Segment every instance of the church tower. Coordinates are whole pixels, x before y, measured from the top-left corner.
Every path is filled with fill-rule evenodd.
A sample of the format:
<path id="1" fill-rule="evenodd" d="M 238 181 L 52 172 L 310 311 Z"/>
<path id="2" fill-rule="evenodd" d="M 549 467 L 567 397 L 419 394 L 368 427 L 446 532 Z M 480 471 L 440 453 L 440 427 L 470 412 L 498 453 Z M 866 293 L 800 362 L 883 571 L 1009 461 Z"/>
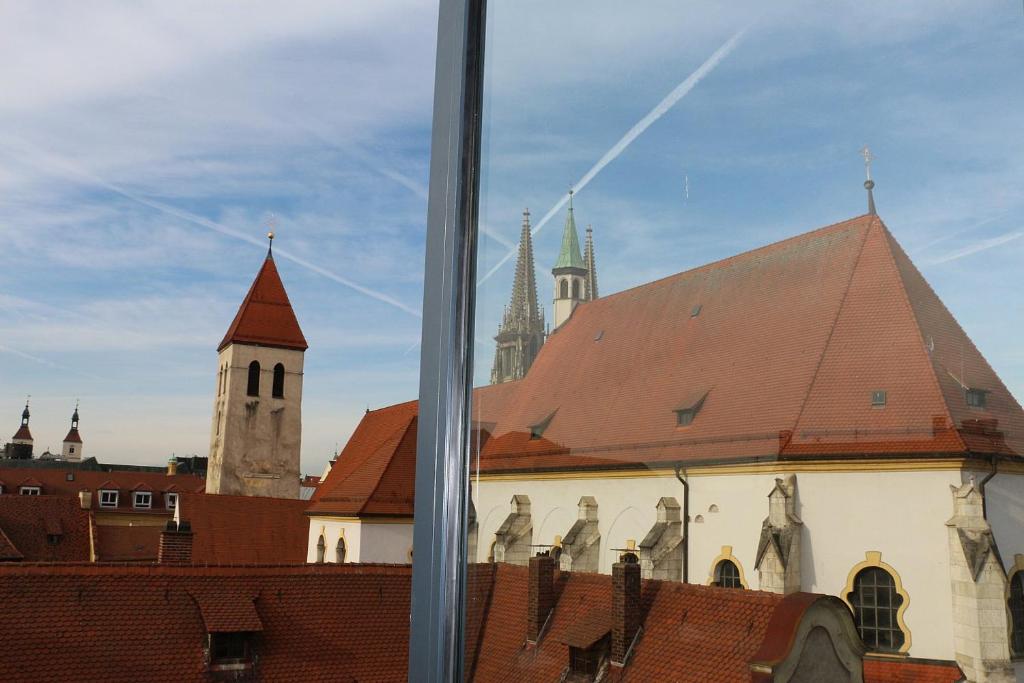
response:
<path id="1" fill-rule="evenodd" d="M 308 347 L 277 270 L 270 248 L 263 264 L 218 349 L 218 371 L 206 486 L 206 493 L 298 498 L 301 433 L 301 404 L 304 352 Z"/>
<path id="2" fill-rule="evenodd" d="M 597 298 L 597 285 L 592 236 L 592 230 L 588 227 L 587 236 L 587 260 L 581 254 L 578 234 L 575 222 L 573 203 L 573 191 L 569 192 L 569 206 L 564 228 L 560 252 L 552 273 L 554 277 L 554 324 L 556 329 L 568 320 L 576 306 L 581 302 Z"/>
<path id="3" fill-rule="evenodd" d="M 72 416 L 70 429 L 63 442 L 62 454 L 62 458 L 67 461 L 80 461 L 82 458 L 82 441 L 78 430 L 79 426 L 79 412 L 77 402 Z"/>
<path id="4" fill-rule="evenodd" d="M 13 459 L 31 459 L 32 457 L 34 440 L 29 429 L 30 413 L 28 400 L 27 400 L 22 414 L 20 427 L 16 432 L 11 440 L 8 452 L 7 457 Z"/>
<path id="5" fill-rule="evenodd" d="M 491 375 L 491 384 L 521 379 L 527 372 L 545 339 L 545 329 L 543 311 L 539 308 L 535 272 L 529 210 L 524 210 L 518 257 L 510 303 L 506 308 L 495 339 L 497 344 L 496 353 Z"/>

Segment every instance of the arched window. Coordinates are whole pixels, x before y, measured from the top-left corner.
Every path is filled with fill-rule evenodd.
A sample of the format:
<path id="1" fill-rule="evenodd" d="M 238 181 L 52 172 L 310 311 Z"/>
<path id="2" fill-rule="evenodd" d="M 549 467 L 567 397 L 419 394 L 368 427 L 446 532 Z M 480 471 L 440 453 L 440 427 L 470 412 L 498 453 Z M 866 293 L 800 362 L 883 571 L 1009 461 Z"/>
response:
<path id="1" fill-rule="evenodd" d="M 1007 602 L 1011 617 L 1011 634 L 1010 643 L 1013 654 L 1018 655 L 1024 655 L 1024 572 L 1018 571 L 1011 576 L 1009 597 Z"/>
<path id="2" fill-rule="evenodd" d="M 715 578 L 714 585 L 727 588 L 743 588 L 739 570 L 736 564 L 730 560 L 722 560 L 717 565 L 715 571 Z"/>
<path id="3" fill-rule="evenodd" d="M 572 296 L 575 300 L 580 298 L 580 281 L 577 279 L 573 279 L 572 286 Z"/>
<path id="4" fill-rule="evenodd" d="M 563 278 L 560 282 L 560 294 L 559 298 L 565 299 L 568 298 L 569 289 L 568 288 L 568 281 Z"/>
<path id="5" fill-rule="evenodd" d="M 336 563 L 344 563 L 346 555 L 346 546 L 344 538 L 339 538 L 336 547 Z"/>
<path id="6" fill-rule="evenodd" d="M 259 396 L 260 384 L 260 364 L 256 361 L 252 361 L 249 365 L 248 372 L 247 395 L 250 396 Z"/>
<path id="7" fill-rule="evenodd" d="M 323 563 L 325 560 L 325 553 L 326 545 L 324 536 L 321 534 L 318 541 L 317 546 L 317 563 Z"/>
<path id="8" fill-rule="evenodd" d="M 285 369 L 282 363 L 277 363 L 274 367 L 273 373 L 272 396 L 275 398 L 284 398 L 284 389 Z"/>
<path id="9" fill-rule="evenodd" d="M 854 579 L 852 591 L 846 596 L 853 609 L 855 622 L 862 640 L 869 650 L 888 652 L 898 652 L 904 643 L 905 636 L 898 622 L 897 615 L 903 599 L 896 588 L 895 582 L 891 574 L 880 567 L 868 567 L 858 572 Z"/>

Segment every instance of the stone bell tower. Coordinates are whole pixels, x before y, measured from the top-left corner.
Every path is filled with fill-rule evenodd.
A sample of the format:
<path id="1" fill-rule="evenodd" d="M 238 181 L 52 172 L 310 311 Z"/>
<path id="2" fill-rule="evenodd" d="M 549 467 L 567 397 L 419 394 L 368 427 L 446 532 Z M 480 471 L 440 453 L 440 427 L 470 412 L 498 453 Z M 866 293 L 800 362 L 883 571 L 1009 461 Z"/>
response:
<path id="1" fill-rule="evenodd" d="M 573 193 L 570 189 L 568 208 L 559 255 L 552 272 L 554 279 L 554 325 L 556 329 L 568 320 L 578 304 L 598 298 L 596 267 L 593 243 L 592 230 L 588 225 L 586 247 L 586 257 L 581 253 L 573 206 Z"/>
<path id="2" fill-rule="evenodd" d="M 271 249 L 218 349 L 218 373 L 212 423 L 206 493 L 295 498 L 299 495 L 301 430 L 301 404 L 304 352 L 308 347 L 277 270 Z"/>

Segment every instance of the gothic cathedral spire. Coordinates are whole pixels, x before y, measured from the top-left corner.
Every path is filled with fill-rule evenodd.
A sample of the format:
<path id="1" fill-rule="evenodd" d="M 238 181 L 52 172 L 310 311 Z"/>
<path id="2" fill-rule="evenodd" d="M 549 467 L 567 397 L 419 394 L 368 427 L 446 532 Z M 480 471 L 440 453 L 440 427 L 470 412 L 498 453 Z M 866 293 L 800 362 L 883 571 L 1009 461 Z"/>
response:
<path id="1" fill-rule="evenodd" d="M 592 226 L 588 225 L 586 233 L 584 256 L 584 260 L 587 271 L 584 296 L 585 300 L 590 301 L 598 298 L 598 286 L 596 268 L 596 260 L 593 241 L 593 231 Z"/>
<path id="2" fill-rule="evenodd" d="M 524 210 L 519 249 L 510 303 L 506 308 L 495 339 L 497 343 L 495 359 L 491 375 L 491 384 L 521 379 L 527 372 L 545 339 L 545 329 L 543 313 L 539 305 L 535 273 L 529 209 Z"/>

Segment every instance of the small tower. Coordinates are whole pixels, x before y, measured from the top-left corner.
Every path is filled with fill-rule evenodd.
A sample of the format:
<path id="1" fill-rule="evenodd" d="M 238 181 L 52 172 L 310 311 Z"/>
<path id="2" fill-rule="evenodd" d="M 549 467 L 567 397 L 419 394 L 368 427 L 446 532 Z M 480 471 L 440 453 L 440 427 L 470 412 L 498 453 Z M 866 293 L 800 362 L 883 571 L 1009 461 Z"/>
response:
<path id="1" fill-rule="evenodd" d="M 308 347 L 277 270 L 272 254 L 272 248 L 268 248 L 267 256 L 218 349 L 218 372 L 212 423 L 206 493 L 296 498 L 299 494 L 301 430 L 301 406 L 304 352 Z M 267 235 L 272 245 L 273 233 Z"/>
<path id="2" fill-rule="evenodd" d="M 62 454 L 62 458 L 67 461 L 80 461 L 82 458 L 82 441 L 79 432 L 79 407 L 77 402 L 72 416 L 70 429 L 63 442 Z"/>
<path id="3" fill-rule="evenodd" d="M 556 329 L 568 320 L 576 306 L 585 299 L 586 280 L 588 271 L 580 250 L 579 240 L 574 217 L 573 193 L 570 189 L 568 210 L 564 228 L 560 252 L 552 273 L 554 277 L 554 325 Z"/>
<path id="4" fill-rule="evenodd" d="M 584 254 L 584 260 L 587 273 L 585 283 L 585 288 L 584 297 L 589 302 L 598 298 L 598 289 L 596 269 L 596 260 L 593 241 L 593 231 L 592 226 L 588 224 L 586 231 Z"/>
<path id="5" fill-rule="evenodd" d="M 33 445 L 34 441 L 29 428 L 30 415 L 28 398 L 22 413 L 20 426 L 14 435 L 8 448 L 7 457 L 13 459 L 31 459 L 33 452 Z"/>
<path id="6" fill-rule="evenodd" d="M 529 209 L 524 211 L 518 255 L 510 303 L 506 308 L 496 336 L 496 353 L 491 375 L 491 384 L 522 379 L 532 364 L 545 340 L 545 329 L 543 311 L 539 308 L 535 272 Z"/>

